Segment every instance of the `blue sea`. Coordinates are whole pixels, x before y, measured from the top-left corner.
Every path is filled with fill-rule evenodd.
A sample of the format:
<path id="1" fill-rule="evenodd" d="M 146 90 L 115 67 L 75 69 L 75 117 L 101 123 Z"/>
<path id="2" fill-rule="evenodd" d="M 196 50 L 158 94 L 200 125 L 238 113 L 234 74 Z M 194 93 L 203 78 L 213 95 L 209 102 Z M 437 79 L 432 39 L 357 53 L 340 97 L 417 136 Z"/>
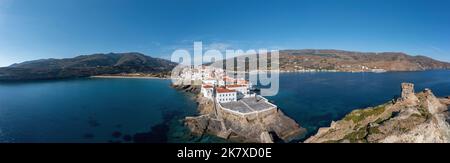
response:
<path id="1" fill-rule="evenodd" d="M 320 127 L 328 127 L 332 121 L 340 120 L 347 114 L 353 110 L 380 105 L 400 96 L 402 82 L 410 82 L 415 84 L 415 91 L 420 91 L 430 87 L 436 96 L 450 96 L 450 71 L 443 71 L 401 72 L 373 73 L 354 73 L 328 72 L 306 73 L 284 73 L 280 74 L 280 87 L 278 95 L 267 98 L 278 105 L 281 110 L 286 114 L 297 121 L 302 127 L 306 128 L 308 132 L 307 136 L 315 134 Z"/>
<path id="2" fill-rule="evenodd" d="M 153 142 L 226 142 L 213 136 L 199 137 L 192 136 L 183 125 L 182 119 L 186 116 L 197 116 L 196 104 L 192 95 L 170 88 L 170 80 L 148 79 L 100 79 L 88 78 L 86 79 L 0 83 L 0 142 L 35 143 L 106 143 Z M 339 120 L 346 114 L 355 109 L 379 105 L 399 96 L 401 82 L 412 82 L 416 84 L 416 92 L 430 87 L 437 96 L 450 96 L 450 71 L 425 71 L 421 72 L 358 73 L 286 73 L 280 74 L 280 90 L 277 96 L 266 97 L 275 103 L 289 116 L 294 119 L 307 129 L 309 135 L 315 133 L 319 127 L 327 126 L 334 120 Z"/>
<path id="3" fill-rule="evenodd" d="M 106 143 L 133 142 L 134 136 L 141 142 L 165 142 L 181 140 L 189 140 L 189 138 L 181 138 L 185 131 L 171 131 L 169 126 L 183 125 L 178 121 L 187 115 L 196 115 L 196 104 L 189 95 L 178 91 L 170 87 L 171 80 L 145 79 L 79 79 L 75 80 L 44 81 L 11 83 L 0 83 L 0 142 L 23 142 L 40 143 L 44 142 L 55 143 Z M 172 127 L 177 129 L 181 127 Z"/>

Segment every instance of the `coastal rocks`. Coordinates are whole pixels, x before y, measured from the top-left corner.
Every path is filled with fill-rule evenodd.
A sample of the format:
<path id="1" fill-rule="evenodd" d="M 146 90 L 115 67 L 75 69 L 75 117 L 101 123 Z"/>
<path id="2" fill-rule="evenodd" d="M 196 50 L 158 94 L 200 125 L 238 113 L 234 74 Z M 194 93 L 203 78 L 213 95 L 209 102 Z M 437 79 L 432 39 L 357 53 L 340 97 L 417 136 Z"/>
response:
<path id="1" fill-rule="evenodd" d="M 272 137 L 269 132 L 262 132 L 260 136 L 260 142 L 263 143 L 273 143 L 274 141 Z"/>
<path id="2" fill-rule="evenodd" d="M 289 142 L 302 136 L 306 131 L 305 129 L 300 127 L 295 121 L 284 115 L 281 111 L 276 109 L 272 111 L 269 111 L 252 116 L 241 116 L 229 113 L 225 111 L 218 110 L 216 114 L 214 108 L 214 103 L 210 100 L 201 97 L 198 98 L 199 106 L 199 111 L 202 115 L 195 117 L 186 117 L 185 121 L 185 125 L 190 129 L 193 134 L 201 136 L 205 134 L 216 135 L 216 136 L 236 142 L 272 143 L 279 139 L 283 142 Z M 221 117 L 215 116 L 220 115 Z"/>
<path id="3" fill-rule="evenodd" d="M 192 134 L 197 136 L 210 135 L 214 135 L 221 138 L 235 142 L 251 142 L 262 143 L 289 142 L 301 138 L 306 132 L 306 130 L 298 125 L 295 121 L 285 115 L 279 109 L 275 109 L 248 116 L 237 115 L 217 108 L 212 100 L 204 97 L 200 95 L 199 87 L 194 84 L 189 84 L 189 82 L 181 82 L 179 83 L 174 83 L 172 87 L 181 91 L 195 94 L 198 105 L 199 116 L 193 117 L 186 117 L 184 121 L 186 127 L 189 128 Z"/>
<path id="4" fill-rule="evenodd" d="M 272 142 L 267 140 L 267 136 L 263 136 L 267 133 L 271 133 L 270 134 L 272 141 L 275 141 L 275 138 L 279 138 L 284 142 L 289 142 L 297 138 L 306 132 L 306 130 L 302 128 L 294 121 L 288 117 L 283 114 L 280 110 L 272 110 L 274 111 L 266 112 L 263 114 L 255 115 L 255 117 L 242 117 L 236 116 L 232 114 L 224 114 L 223 119 L 225 123 L 226 128 L 228 128 L 238 135 L 235 139 L 239 140 L 241 136 L 246 140 L 243 142 Z"/>
<path id="5" fill-rule="evenodd" d="M 446 96 L 448 97 L 442 98 L 440 99 L 443 104 L 450 106 L 450 96 Z"/>
<path id="6" fill-rule="evenodd" d="M 342 120 L 335 122 L 328 128 L 323 128 L 319 129 L 318 133 L 305 141 L 305 143 L 344 143 L 348 142 L 355 143 L 441 143 L 450 142 L 450 128 L 449 124 L 446 120 L 448 106 L 444 103 L 445 99 L 439 99 L 435 97 L 431 90 L 427 89 L 418 93 L 414 93 L 414 84 L 402 83 L 402 96 L 398 99 L 379 106 L 360 110 L 356 110 L 345 116 Z"/>
<path id="7" fill-rule="evenodd" d="M 214 104 L 212 100 L 205 98 L 201 97 L 201 95 L 200 94 L 198 98 L 197 96 L 198 105 L 199 103 L 198 110 L 200 115 L 203 115 L 212 114 L 216 111 L 214 109 Z"/>
<path id="8" fill-rule="evenodd" d="M 190 129 L 192 134 L 197 135 L 202 135 L 206 133 L 208 133 L 212 135 L 219 135 L 223 128 L 222 129 L 221 123 L 220 121 L 211 117 L 209 116 L 211 115 L 200 115 L 202 116 L 194 117 L 186 117 L 185 120 L 185 125 Z M 222 138 L 226 139 L 229 137 L 224 137 Z"/>
<path id="9" fill-rule="evenodd" d="M 195 94 L 199 94 L 200 92 L 200 86 L 198 85 L 183 85 L 173 84 L 172 87 L 178 90 L 186 92 Z"/>

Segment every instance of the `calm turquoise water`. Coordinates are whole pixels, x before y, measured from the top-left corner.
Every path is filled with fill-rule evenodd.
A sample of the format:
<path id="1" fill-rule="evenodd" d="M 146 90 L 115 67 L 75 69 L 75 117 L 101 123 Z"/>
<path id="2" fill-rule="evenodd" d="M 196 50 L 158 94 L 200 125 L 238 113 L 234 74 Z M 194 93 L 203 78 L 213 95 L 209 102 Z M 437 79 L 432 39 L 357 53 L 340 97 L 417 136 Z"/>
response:
<path id="1" fill-rule="evenodd" d="M 403 82 L 414 82 L 416 91 L 421 91 L 426 88 L 432 89 L 436 96 L 450 96 L 450 71 L 426 71 L 424 72 L 404 72 L 374 73 L 292 73 L 280 74 L 280 90 L 278 95 L 273 97 L 267 97 L 273 101 L 289 116 L 293 118 L 311 133 L 315 133 L 319 127 L 329 126 L 332 120 L 339 120 L 348 113 L 355 109 L 379 105 L 399 96 L 401 91 L 400 84 Z"/>
<path id="2" fill-rule="evenodd" d="M 151 138 L 156 142 L 176 141 L 184 136 L 183 130 L 178 128 L 167 130 L 167 126 L 180 125 L 177 120 L 187 115 L 195 115 L 196 105 L 189 96 L 170 88 L 170 80 L 122 79 L 82 79 L 78 80 L 46 81 L 19 83 L 0 83 L 0 142 L 7 142 L 125 142 L 137 133 L 146 133 L 147 138 Z M 170 132 L 171 136 L 168 141 L 165 134 Z M 149 132 L 153 130 L 157 132 Z"/>
<path id="3" fill-rule="evenodd" d="M 188 115 L 196 115 L 196 105 L 190 96 L 170 87 L 170 80 L 124 79 L 82 79 L 78 80 L 46 81 L 14 83 L 0 83 L 0 142 L 131 142 L 130 138 L 138 142 L 223 142 L 215 137 L 192 137 L 183 125 L 181 119 Z M 354 109 L 377 105 L 386 102 L 399 95 L 401 82 L 415 82 L 417 91 L 430 87 L 439 96 L 450 95 L 450 71 L 428 71 L 426 72 L 401 72 L 376 74 L 372 73 L 293 73 L 281 74 L 280 93 L 276 96 L 267 98 L 273 101 L 289 116 L 293 118 L 312 133 L 316 132 L 318 127 L 328 126 L 332 120 L 338 120 Z"/>

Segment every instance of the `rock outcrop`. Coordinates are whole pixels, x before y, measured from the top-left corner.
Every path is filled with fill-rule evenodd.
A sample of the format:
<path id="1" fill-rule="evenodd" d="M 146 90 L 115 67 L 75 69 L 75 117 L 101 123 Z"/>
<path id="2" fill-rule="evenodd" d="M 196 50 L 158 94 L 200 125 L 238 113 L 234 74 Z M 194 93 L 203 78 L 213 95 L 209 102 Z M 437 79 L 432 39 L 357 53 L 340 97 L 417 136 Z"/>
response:
<path id="1" fill-rule="evenodd" d="M 289 142 L 298 138 L 300 138 L 306 133 L 305 129 L 300 127 L 295 121 L 285 115 L 278 109 L 256 114 L 258 115 L 246 116 L 240 116 L 217 109 L 219 113 L 215 113 L 214 105 L 213 101 L 199 96 L 198 100 L 199 106 L 198 110 L 201 115 L 196 117 L 186 117 L 185 122 L 186 126 L 190 129 L 193 134 L 199 135 L 208 134 L 213 135 L 236 142 L 251 142 L 262 143 L 285 142 Z M 220 113 L 221 117 L 216 116 Z"/>
<path id="2" fill-rule="evenodd" d="M 243 116 L 231 113 L 218 108 L 212 100 L 201 96 L 199 87 L 190 85 L 185 82 L 178 82 L 171 86 L 176 89 L 190 93 L 195 94 L 198 105 L 199 116 L 193 117 L 186 117 L 184 123 L 190 129 L 192 134 L 199 136 L 207 134 L 209 135 L 213 135 L 235 142 L 249 142 L 262 143 L 289 142 L 301 138 L 307 131 L 293 120 L 285 115 L 280 109 L 274 109 L 258 113 Z"/>
<path id="3" fill-rule="evenodd" d="M 342 120 L 332 123 L 330 127 L 319 129 L 318 133 L 305 141 L 305 143 L 345 143 L 349 142 L 354 143 L 446 143 L 450 142 L 450 127 L 447 118 L 448 105 L 450 101 L 448 98 L 439 99 L 428 89 L 418 93 L 414 93 L 414 85 L 409 83 L 402 83 L 402 96 L 398 99 L 379 106 L 360 110 L 356 110 L 345 116 Z"/>
<path id="4" fill-rule="evenodd" d="M 178 90 L 183 91 L 189 93 L 196 94 L 200 93 L 200 86 L 196 85 L 180 85 L 172 84 L 174 85 L 170 85 L 174 88 Z"/>

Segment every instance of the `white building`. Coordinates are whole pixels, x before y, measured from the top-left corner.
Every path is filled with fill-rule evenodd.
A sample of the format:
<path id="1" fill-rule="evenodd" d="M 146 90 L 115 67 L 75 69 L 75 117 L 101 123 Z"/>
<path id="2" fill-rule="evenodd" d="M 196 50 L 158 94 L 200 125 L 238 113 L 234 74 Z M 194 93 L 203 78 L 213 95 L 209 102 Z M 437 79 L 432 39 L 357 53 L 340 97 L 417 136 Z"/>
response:
<path id="1" fill-rule="evenodd" d="M 232 85 L 236 83 L 238 81 L 236 79 L 226 76 L 223 78 L 224 83 L 227 85 Z"/>
<path id="2" fill-rule="evenodd" d="M 252 84 L 248 81 L 244 79 L 238 79 L 237 82 L 238 85 L 248 85 L 250 87 Z"/>
<path id="3" fill-rule="evenodd" d="M 237 98 L 239 99 L 249 96 L 249 87 L 246 85 L 227 85 L 226 88 L 230 90 L 233 90 L 237 92 Z"/>
<path id="4" fill-rule="evenodd" d="M 202 93 L 204 97 L 212 99 L 213 95 L 213 91 L 214 87 L 211 85 L 202 85 L 201 89 L 201 93 Z"/>
<path id="5" fill-rule="evenodd" d="M 202 78 L 205 79 L 210 78 L 211 74 L 211 72 L 207 69 L 202 69 L 201 74 Z"/>
<path id="6" fill-rule="evenodd" d="M 225 86 L 225 81 L 223 80 L 219 80 L 218 85 L 221 86 Z"/>
<path id="7" fill-rule="evenodd" d="M 210 85 L 217 85 L 217 80 L 209 79 L 205 79 L 207 80 L 203 80 L 203 84 Z"/>
<path id="8" fill-rule="evenodd" d="M 237 92 L 235 90 L 231 90 L 224 88 L 217 88 L 216 91 L 216 101 L 220 103 L 225 103 L 230 102 L 237 101 Z"/>

